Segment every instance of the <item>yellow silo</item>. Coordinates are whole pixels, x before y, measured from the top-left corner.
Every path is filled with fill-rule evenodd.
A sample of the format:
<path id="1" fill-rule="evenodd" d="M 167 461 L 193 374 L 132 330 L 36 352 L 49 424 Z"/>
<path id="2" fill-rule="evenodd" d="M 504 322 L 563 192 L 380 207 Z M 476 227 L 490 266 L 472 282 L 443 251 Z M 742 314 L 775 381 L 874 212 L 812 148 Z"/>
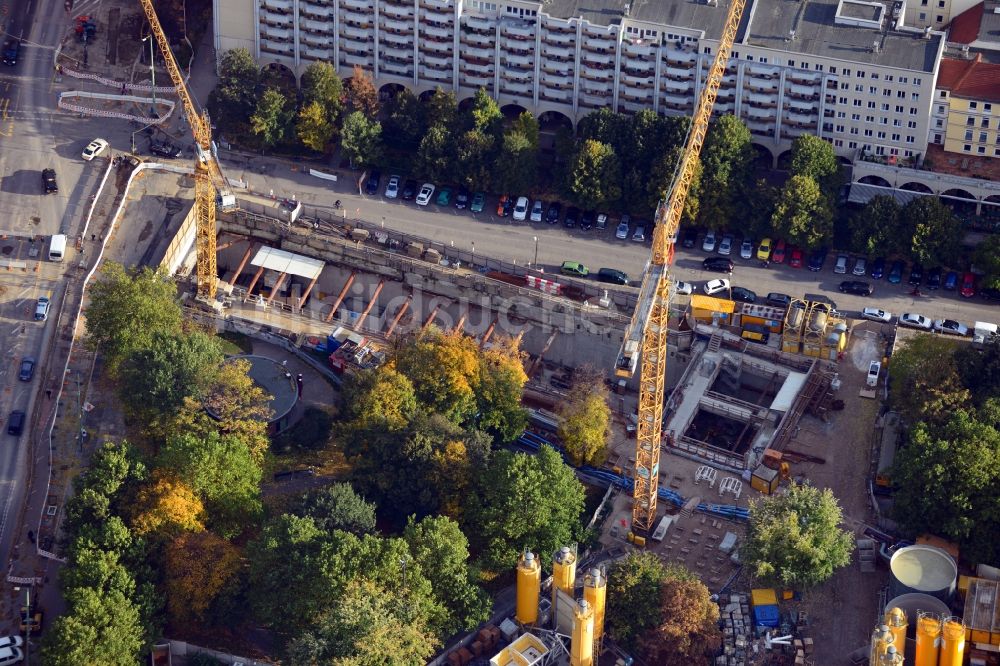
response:
<path id="1" fill-rule="evenodd" d="M 886 612 L 884 619 L 884 624 L 888 627 L 894 638 L 892 642 L 900 656 L 902 656 L 905 648 L 906 631 L 908 626 L 908 621 L 905 613 L 901 608 L 893 607 Z"/>
<path id="2" fill-rule="evenodd" d="M 877 666 L 902 666 L 904 659 L 902 652 L 897 652 L 897 648 L 895 646 L 889 645 L 885 654 L 881 656 Z"/>
<path id="3" fill-rule="evenodd" d="M 938 642 L 941 632 L 941 619 L 935 614 L 927 612 L 918 613 L 916 636 L 916 649 L 915 666 L 937 666 L 939 653 Z"/>
<path id="4" fill-rule="evenodd" d="M 956 617 L 949 617 L 944 619 L 943 623 L 940 653 L 939 666 L 961 666 L 963 662 L 966 636 L 966 631 L 961 619 Z"/>
<path id="5" fill-rule="evenodd" d="M 574 610 L 574 619 L 573 623 L 570 662 L 570 666 L 593 666 L 594 662 L 593 648 L 594 640 L 594 616 L 593 609 L 585 599 L 579 599 Z"/>
<path id="6" fill-rule="evenodd" d="M 600 569 L 593 568 L 584 576 L 584 598 L 594 610 L 594 634 L 595 640 L 600 641 L 603 636 L 606 596 L 606 586 L 607 580 Z"/>
<path id="7" fill-rule="evenodd" d="M 538 618 L 541 578 L 541 569 L 540 564 L 531 551 L 525 551 L 518 564 L 516 582 L 516 618 L 522 625 L 535 624 Z"/>
<path id="8" fill-rule="evenodd" d="M 553 608 L 557 607 L 557 601 L 556 590 L 561 590 L 572 598 L 575 584 L 576 562 L 576 554 L 568 547 L 564 546 L 553 555 L 553 582 L 552 586 L 553 596 Z"/>
<path id="9" fill-rule="evenodd" d="M 870 666 L 877 666 L 880 662 L 881 657 L 885 655 L 888 649 L 892 644 L 894 640 L 893 635 L 888 626 L 884 625 L 880 625 L 875 628 L 872 635 L 871 642 L 870 657 L 869 662 Z"/>

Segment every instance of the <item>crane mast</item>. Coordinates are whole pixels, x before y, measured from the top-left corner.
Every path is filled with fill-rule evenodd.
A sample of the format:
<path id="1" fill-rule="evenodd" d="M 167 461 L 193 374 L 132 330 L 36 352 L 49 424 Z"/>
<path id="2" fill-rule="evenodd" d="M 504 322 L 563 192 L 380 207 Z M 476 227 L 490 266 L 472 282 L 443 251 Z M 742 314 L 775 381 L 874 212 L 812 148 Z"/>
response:
<path id="1" fill-rule="evenodd" d="M 668 196 L 657 208 L 653 236 L 651 261 L 644 275 L 636 308 L 625 334 L 621 351 L 616 366 L 616 374 L 621 377 L 632 377 L 641 359 L 635 471 L 633 494 L 633 533 L 647 536 L 654 528 L 658 491 L 659 464 L 664 410 L 670 287 L 669 267 L 672 262 L 679 225 L 689 191 L 696 174 L 700 156 L 714 105 L 747 0 L 731 0 L 719 46 L 700 96 Z"/>
<path id="2" fill-rule="evenodd" d="M 196 145 L 195 183 L 197 292 L 199 297 L 210 301 L 215 299 L 217 274 L 216 255 L 216 190 L 224 188 L 225 180 L 212 151 L 211 124 L 207 112 L 199 113 L 191 97 L 157 16 L 151 0 L 139 0 L 142 6 L 176 92 L 180 99 Z"/>

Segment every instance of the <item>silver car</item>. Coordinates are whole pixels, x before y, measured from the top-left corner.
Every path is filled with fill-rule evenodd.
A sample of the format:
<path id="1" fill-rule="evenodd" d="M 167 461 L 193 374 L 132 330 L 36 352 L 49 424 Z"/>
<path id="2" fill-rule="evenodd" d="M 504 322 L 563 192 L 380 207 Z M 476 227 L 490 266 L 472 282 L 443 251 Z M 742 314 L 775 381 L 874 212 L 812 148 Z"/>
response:
<path id="1" fill-rule="evenodd" d="M 858 276 L 862 276 L 866 275 L 867 271 L 867 259 L 863 257 L 859 257 L 856 261 L 854 267 L 852 271 L 853 275 Z"/>
<path id="2" fill-rule="evenodd" d="M 731 254 L 733 241 L 734 240 L 732 235 L 726 234 L 728 235 L 724 235 L 718 247 L 718 254 L 724 256 L 728 256 Z"/>

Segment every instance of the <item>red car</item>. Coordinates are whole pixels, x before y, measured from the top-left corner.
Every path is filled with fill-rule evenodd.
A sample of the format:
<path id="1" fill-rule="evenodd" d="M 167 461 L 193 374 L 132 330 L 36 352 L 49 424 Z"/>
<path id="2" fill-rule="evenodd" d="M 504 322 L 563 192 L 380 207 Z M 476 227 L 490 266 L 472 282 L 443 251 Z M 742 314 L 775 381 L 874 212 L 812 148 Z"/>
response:
<path id="1" fill-rule="evenodd" d="M 777 264 L 783 264 L 786 258 L 786 242 L 780 238 L 775 244 L 772 252 L 770 261 Z"/>
<path id="2" fill-rule="evenodd" d="M 960 288 L 960 295 L 965 298 L 971 298 L 976 294 L 975 283 L 975 278 L 974 274 L 970 272 L 966 272 L 962 278 Z"/>
<path id="3" fill-rule="evenodd" d="M 789 266 L 796 268 L 801 268 L 803 265 L 803 255 L 802 250 L 796 247 L 792 247 L 789 253 Z"/>
<path id="4" fill-rule="evenodd" d="M 503 194 L 500 198 L 497 207 L 496 212 L 497 216 L 503 217 L 509 215 L 509 207 L 510 198 L 508 194 Z"/>

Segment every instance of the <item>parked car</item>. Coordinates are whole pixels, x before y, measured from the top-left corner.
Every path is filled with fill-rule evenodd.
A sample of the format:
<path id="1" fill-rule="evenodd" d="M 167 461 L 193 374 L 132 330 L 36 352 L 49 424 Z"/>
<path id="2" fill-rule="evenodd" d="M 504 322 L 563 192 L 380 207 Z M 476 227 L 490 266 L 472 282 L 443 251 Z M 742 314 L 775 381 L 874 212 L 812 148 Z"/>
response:
<path id="1" fill-rule="evenodd" d="M 570 207 L 567 211 L 564 220 L 564 226 L 569 228 L 575 227 L 580 215 L 579 209 L 575 207 Z"/>
<path id="2" fill-rule="evenodd" d="M 384 196 L 389 199 L 394 199 L 398 197 L 400 193 L 401 177 L 398 175 L 391 175 L 388 179 L 384 193 Z"/>
<path id="3" fill-rule="evenodd" d="M 412 179 L 408 179 L 405 183 L 402 191 L 401 198 L 404 200 L 413 200 L 416 195 L 417 191 L 417 182 Z"/>
<path id="4" fill-rule="evenodd" d="M 446 207 L 450 204 L 452 193 L 452 188 L 448 186 L 443 186 L 440 190 L 436 199 L 436 205 Z"/>
<path id="5" fill-rule="evenodd" d="M 58 193 L 58 187 L 56 177 L 56 171 L 51 168 L 41 170 L 42 178 L 43 194 Z"/>
<path id="6" fill-rule="evenodd" d="M 35 357 L 27 356 L 22 358 L 19 370 L 19 380 L 27 382 L 32 380 L 36 362 L 34 358 Z"/>
<path id="7" fill-rule="evenodd" d="M 674 284 L 674 293 L 678 295 L 692 295 L 694 288 L 692 284 L 687 282 L 679 281 Z"/>
<path id="8" fill-rule="evenodd" d="M 869 320 L 881 322 L 889 322 L 892 318 L 892 313 L 875 307 L 865 307 L 862 311 L 862 317 Z"/>
<path id="9" fill-rule="evenodd" d="M 549 205 L 546 215 L 546 221 L 550 224 L 554 224 L 558 223 L 561 214 L 562 208 L 561 204 L 558 202 L 554 202 Z"/>
<path id="10" fill-rule="evenodd" d="M 919 286 L 923 280 L 924 270 L 921 264 L 915 262 L 911 267 L 908 282 L 912 286 Z"/>
<path id="11" fill-rule="evenodd" d="M 787 255 L 787 248 L 784 239 L 780 239 L 775 242 L 771 255 L 771 263 L 782 264 L 785 262 Z"/>
<path id="12" fill-rule="evenodd" d="M 927 271 L 926 286 L 931 290 L 936 290 L 940 288 L 942 277 L 942 269 L 939 267 L 933 267 Z"/>
<path id="13" fill-rule="evenodd" d="M 855 295 L 870 296 L 872 292 L 872 288 L 869 283 L 861 281 L 842 281 L 837 289 L 843 293 L 847 293 Z"/>
<path id="14" fill-rule="evenodd" d="M 730 256 L 734 239 L 731 234 L 724 235 L 719 243 L 717 253 L 723 256 Z"/>
<path id="15" fill-rule="evenodd" d="M 19 647 L 23 645 L 23 637 L 16 635 L 0 638 L 0 648 Z"/>
<path id="16" fill-rule="evenodd" d="M 789 251 L 789 266 L 793 268 L 801 268 L 803 265 L 803 254 L 802 250 L 796 247 L 792 247 Z"/>
<path id="17" fill-rule="evenodd" d="M 608 221 L 608 215 L 604 213 L 599 213 L 596 217 L 595 225 L 598 230 L 602 230 L 606 229 Z"/>
<path id="18" fill-rule="evenodd" d="M 486 197 L 485 193 L 480 191 L 473 195 L 470 207 L 470 211 L 474 213 L 478 213 L 482 212 L 485 206 Z"/>
<path id="19" fill-rule="evenodd" d="M 681 238 L 681 243 L 684 248 L 694 248 L 696 244 L 698 232 L 696 228 L 688 227 L 683 230 Z"/>
<path id="20" fill-rule="evenodd" d="M 625 240 L 628 238 L 629 230 L 629 225 L 626 221 L 621 221 L 617 226 L 615 235 L 617 239 L 621 240 Z"/>
<path id="21" fill-rule="evenodd" d="M 89 162 L 98 156 L 108 148 L 108 142 L 100 137 L 90 142 L 85 148 L 82 153 L 82 159 Z"/>
<path id="22" fill-rule="evenodd" d="M 943 283 L 943 289 L 950 291 L 953 291 L 957 289 L 959 281 L 959 274 L 955 271 L 949 271 L 945 276 Z"/>
<path id="23" fill-rule="evenodd" d="M 826 258 L 827 250 L 824 246 L 813 251 L 809 258 L 808 267 L 810 271 L 817 272 L 821 270 Z"/>
<path id="24" fill-rule="evenodd" d="M 945 319 L 933 321 L 933 329 L 941 333 L 950 334 L 961 336 L 966 336 L 968 333 L 968 327 L 955 320 Z"/>
<path id="25" fill-rule="evenodd" d="M 544 202 L 541 200 L 535 200 L 532 206 L 529 218 L 531 222 L 541 222 L 544 214 Z"/>
<path id="26" fill-rule="evenodd" d="M 598 281 L 613 284 L 625 286 L 629 285 L 629 279 L 627 274 L 619 270 L 610 268 L 600 268 L 596 275 Z"/>
<path id="27" fill-rule="evenodd" d="M 732 300 L 747 303 L 755 303 L 757 299 L 756 293 L 751 290 L 741 287 L 732 287 L 730 294 Z"/>
<path id="28" fill-rule="evenodd" d="M 927 317 L 920 314 L 912 313 L 903 313 L 899 318 L 899 323 L 900 325 L 923 330 L 930 330 L 932 326 L 932 321 Z"/>
<path id="29" fill-rule="evenodd" d="M 716 248 L 717 240 L 716 232 L 710 229 L 703 240 L 702 246 L 702 250 L 706 252 L 714 252 Z"/>
<path id="30" fill-rule="evenodd" d="M 10 39 L 4 44 L 2 60 L 5 65 L 10 66 L 14 66 L 17 64 L 20 47 L 20 41 L 16 39 Z"/>
<path id="31" fill-rule="evenodd" d="M 756 255 L 759 261 L 770 261 L 772 248 L 772 242 L 770 238 L 764 238 L 758 247 Z"/>
<path id="32" fill-rule="evenodd" d="M 368 195 L 376 195 L 379 189 L 381 176 L 380 171 L 374 170 L 369 173 L 365 183 L 365 190 Z"/>
<path id="33" fill-rule="evenodd" d="M 730 287 L 730 282 L 726 279 L 715 279 L 708 282 L 703 286 L 703 290 L 706 295 L 713 295 L 729 291 Z"/>
<path id="34" fill-rule="evenodd" d="M 741 244 L 740 251 L 740 255 L 742 259 L 747 260 L 751 259 L 753 256 L 753 241 L 749 238 L 744 238 Z"/>
<path id="35" fill-rule="evenodd" d="M 634 230 L 632 237 L 632 241 L 637 242 L 645 242 L 645 225 L 641 224 L 637 224 Z"/>
<path id="36" fill-rule="evenodd" d="M 778 292 L 772 292 L 767 295 L 765 302 L 767 306 L 788 308 L 791 302 L 791 297 L 786 294 Z"/>
<path id="37" fill-rule="evenodd" d="M 887 278 L 890 283 L 895 284 L 901 283 L 902 278 L 902 274 L 905 268 L 904 262 L 900 260 L 895 260 L 892 264 Z"/>
<path id="38" fill-rule="evenodd" d="M 589 210 L 591 211 L 583 211 L 580 219 L 580 223 L 581 229 L 585 231 L 589 231 L 593 227 L 595 216 L 596 215 L 595 211 Z"/>
<path id="39" fill-rule="evenodd" d="M 584 277 L 589 274 L 589 270 L 582 263 L 571 261 L 566 261 L 561 264 L 560 271 L 562 274 L 579 277 Z"/>
<path id="40" fill-rule="evenodd" d="M 436 187 L 430 183 L 424 183 L 421 187 L 416 199 L 416 204 L 420 206 L 425 206 L 429 205 L 433 196 Z"/>
<path id="41" fill-rule="evenodd" d="M 169 141 L 163 140 L 150 139 L 149 144 L 149 151 L 154 155 L 169 158 L 176 158 L 181 156 L 183 152 L 181 147 L 175 145 Z"/>
<path id="42" fill-rule="evenodd" d="M 856 276 L 865 276 L 867 272 L 867 259 L 864 257 L 858 257 L 855 262 L 854 266 L 852 270 L 852 274 Z"/>
<path id="43" fill-rule="evenodd" d="M 841 254 L 837 256 L 837 258 L 833 270 L 834 274 L 846 274 L 848 269 L 848 265 L 849 259 L 848 255 Z"/>
<path id="44" fill-rule="evenodd" d="M 881 279 L 884 275 L 886 261 L 884 257 L 877 257 L 872 264 L 869 275 L 874 279 Z"/>
<path id="45" fill-rule="evenodd" d="M 521 196 L 517 198 L 514 208 L 512 216 L 515 221 L 525 221 L 527 217 L 528 211 L 529 201 L 527 197 Z"/>
<path id="46" fill-rule="evenodd" d="M 459 190 L 455 197 L 454 205 L 456 209 L 465 209 L 468 205 L 470 197 L 470 192 L 464 187 L 459 189 Z"/>
<path id="47" fill-rule="evenodd" d="M 37 321 L 43 321 L 47 320 L 51 304 L 49 298 L 43 296 L 37 299 L 36 306 L 34 313 L 34 319 Z"/>
<path id="48" fill-rule="evenodd" d="M 970 298 L 974 296 L 976 292 L 975 285 L 975 275 L 970 272 L 966 272 L 962 278 L 960 290 L 959 292 L 961 297 Z"/>
<path id="49" fill-rule="evenodd" d="M 733 273 L 734 265 L 730 259 L 723 257 L 710 257 L 703 260 L 703 270 L 716 272 Z"/>
<path id="50" fill-rule="evenodd" d="M 510 203 L 511 199 L 509 194 L 502 194 L 499 199 L 496 210 L 496 215 L 500 217 L 504 217 L 510 214 Z"/>

